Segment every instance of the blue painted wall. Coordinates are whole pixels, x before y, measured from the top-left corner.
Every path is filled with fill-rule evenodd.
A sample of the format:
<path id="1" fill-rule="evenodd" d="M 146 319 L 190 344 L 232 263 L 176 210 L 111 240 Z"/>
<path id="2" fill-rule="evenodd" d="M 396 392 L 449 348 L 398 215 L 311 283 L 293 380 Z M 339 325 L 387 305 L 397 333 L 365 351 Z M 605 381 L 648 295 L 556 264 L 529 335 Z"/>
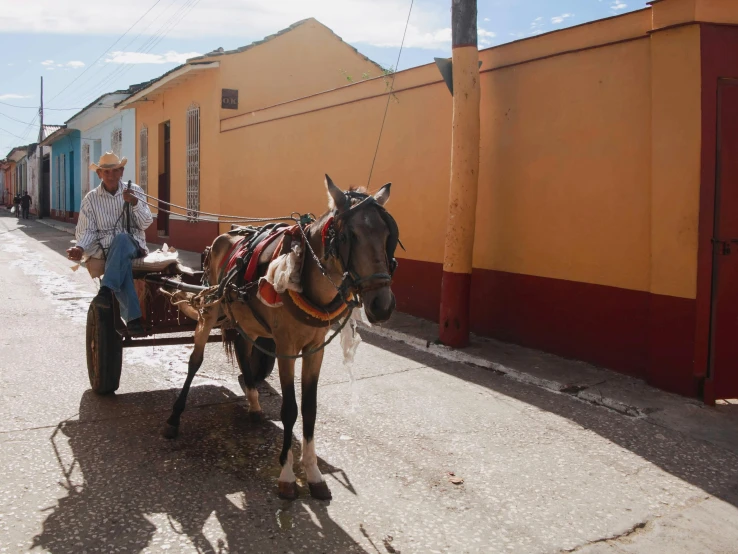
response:
<path id="1" fill-rule="evenodd" d="M 52 152 L 51 157 L 52 161 L 51 170 L 51 209 L 73 212 L 79 212 L 81 201 L 81 178 L 79 172 L 79 164 L 81 156 L 81 134 L 77 129 L 51 144 Z M 63 166 L 65 176 L 64 187 L 60 190 L 60 171 Z M 64 160 L 62 166 L 62 156 Z"/>

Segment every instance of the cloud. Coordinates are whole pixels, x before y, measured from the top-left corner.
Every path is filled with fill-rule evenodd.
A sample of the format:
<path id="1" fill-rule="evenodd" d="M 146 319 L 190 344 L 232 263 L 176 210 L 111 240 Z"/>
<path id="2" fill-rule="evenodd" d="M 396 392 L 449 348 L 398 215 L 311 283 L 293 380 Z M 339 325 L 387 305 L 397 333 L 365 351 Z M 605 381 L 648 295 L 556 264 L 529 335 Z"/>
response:
<path id="1" fill-rule="evenodd" d="M 197 52 L 180 53 L 173 51 L 166 52 L 165 54 L 158 54 L 131 52 L 116 51 L 109 54 L 105 61 L 106 63 L 127 64 L 157 64 L 174 63 L 179 64 L 184 63 L 187 59 L 202 55 Z"/>
<path id="2" fill-rule="evenodd" d="M 566 19 L 573 17 L 574 14 L 569 13 L 565 13 L 558 16 L 552 17 L 551 19 L 551 23 L 554 24 L 561 24 Z"/>
<path id="3" fill-rule="evenodd" d="M 46 66 L 50 66 L 54 64 L 55 62 L 52 60 L 46 60 L 41 62 L 41 65 Z"/>
<path id="4" fill-rule="evenodd" d="M 490 20 L 490 18 L 485 17 L 484 20 L 485 22 L 489 22 Z"/>
<path id="5" fill-rule="evenodd" d="M 84 67 L 86 65 L 83 61 L 70 61 L 66 63 L 66 66 L 72 68 L 76 69 Z"/>
<path id="6" fill-rule="evenodd" d="M 23 95 L 11 93 L 8 93 L 4 94 L 0 94 L 0 101 L 6 100 L 23 99 L 31 98 L 31 96 L 27 95 Z"/>
<path id="7" fill-rule="evenodd" d="M 627 4 L 624 3 L 619 1 L 615 1 L 610 6 L 613 11 L 619 11 L 624 9 L 627 8 Z"/>
<path id="8" fill-rule="evenodd" d="M 486 30 L 480 27 L 478 31 L 479 44 L 483 46 L 490 46 L 492 43 L 491 39 L 496 37 L 496 33 Z"/>
<path id="9" fill-rule="evenodd" d="M 6 2 L 0 20 L 0 32 L 13 32 L 20 28 L 30 33 L 50 33 L 80 35 L 101 34 L 101 20 L 106 33 L 116 37 L 132 26 L 129 36 L 134 37 L 141 33 L 145 36 L 128 50 L 135 50 L 148 38 L 167 31 L 167 24 L 176 23 L 166 37 L 193 39 L 212 38 L 212 48 L 219 47 L 221 37 L 238 37 L 238 43 L 246 44 L 272 34 L 300 20 L 313 17 L 329 27 L 346 41 L 354 44 L 363 43 L 378 46 L 398 47 L 401 42 L 410 4 L 405 0 L 284 0 L 278 2 L 265 2 L 261 0 L 203 0 L 185 3 L 181 2 L 159 3 L 138 24 L 134 24 L 151 6 L 151 0 L 126 0 L 126 8 L 111 19 L 108 4 L 95 0 L 76 0 L 72 2 L 59 2 L 55 0 L 36 0 L 32 11 L 25 2 Z M 412 12 L 405 45 L 418 48 L 450 48 L 450 13 L 445 3 L 416 3 Z M 194 6 L 191 11 L 185 6 Z"/>

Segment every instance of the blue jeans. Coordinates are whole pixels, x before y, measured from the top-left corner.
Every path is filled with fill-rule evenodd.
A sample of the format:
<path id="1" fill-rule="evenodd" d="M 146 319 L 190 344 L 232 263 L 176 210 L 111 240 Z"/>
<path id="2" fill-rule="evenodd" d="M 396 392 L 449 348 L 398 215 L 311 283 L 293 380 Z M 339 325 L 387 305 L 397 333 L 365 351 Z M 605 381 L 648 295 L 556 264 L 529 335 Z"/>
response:
<path id="1" fill-rule="evenodd" d="M 142 316 L 138 297 L 135 290 L 132 271 L 132 259 L 140 257 L 138 245 L 128 233 L 122 233 L 115 236 L 107 253 L 105 268 L 102 284 L 112 290 L 119 304 L 121 316 L 126 323 Z"/>

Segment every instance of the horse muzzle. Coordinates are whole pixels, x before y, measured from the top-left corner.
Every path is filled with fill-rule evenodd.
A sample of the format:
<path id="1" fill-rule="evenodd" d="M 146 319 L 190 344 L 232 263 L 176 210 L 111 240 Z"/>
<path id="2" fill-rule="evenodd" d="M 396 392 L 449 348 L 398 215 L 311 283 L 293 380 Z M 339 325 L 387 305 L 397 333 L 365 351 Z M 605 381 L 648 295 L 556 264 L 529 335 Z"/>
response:
<path id="1" fill-rule="evenodd" d="M 395 297 L 388 285 L 362 294 L 362 298 L 366 314 L 368 319 L 372 324 L 385 322 L 390 318 L 396 306 L 396 302 Z"/>

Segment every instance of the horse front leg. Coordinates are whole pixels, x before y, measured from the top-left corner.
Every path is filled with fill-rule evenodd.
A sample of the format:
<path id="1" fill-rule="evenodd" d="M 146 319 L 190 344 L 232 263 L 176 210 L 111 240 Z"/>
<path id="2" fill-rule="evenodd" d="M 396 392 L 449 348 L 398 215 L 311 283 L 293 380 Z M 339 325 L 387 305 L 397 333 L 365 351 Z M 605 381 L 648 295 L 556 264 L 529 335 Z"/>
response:
<path id="1" fill-rule="evenodd" d="M 329 500 L 333 497 L 318 467 L 314 437 L 314 433 L 317 414 L 317 395 L 318 383 L 323 357 L 323 348 L 316 353 L 303 358 L 302 373 L 302 407 L 303 429 L 302 464 L 305 470 L 311 497 L 322 500 Z M 305 346 L 303 352 L 318 348 L 319 344 Z"/>
<path id="2" fill-rule="evenodd" d="M 188 374 L 183 387 L 173 407 L 172 413 L 162 431 L 162 436 L 168 439 L 172 439 L 177 438 L 181 415 L 185 409 L 188 393 L 192 382 L 204 359 L 204 348 L 207 343 L 212 329 L 218 318 L 220 309 L 216 307 L 210 307 L 200 318 L 194 334 L 194 348 L 188 363 Z"/>
<path id="3" fill-rule="evenodd" d="M 283 444 L 279 459 L 282 468 L 278 483 L 279 496 L 284 499 L 293 500 L 297 498 L 296 478 L 293 469 L 293 457 L 291 449 L 294 425 L 297 419 L 298 411 L 296 400 L 294 384 L 294 359 L 279 359 L 278 362 L 280 382 L 282 393 L 281 420 L 283 425 Z M 277 352 L 284 353 L 277 342 Z"/>

